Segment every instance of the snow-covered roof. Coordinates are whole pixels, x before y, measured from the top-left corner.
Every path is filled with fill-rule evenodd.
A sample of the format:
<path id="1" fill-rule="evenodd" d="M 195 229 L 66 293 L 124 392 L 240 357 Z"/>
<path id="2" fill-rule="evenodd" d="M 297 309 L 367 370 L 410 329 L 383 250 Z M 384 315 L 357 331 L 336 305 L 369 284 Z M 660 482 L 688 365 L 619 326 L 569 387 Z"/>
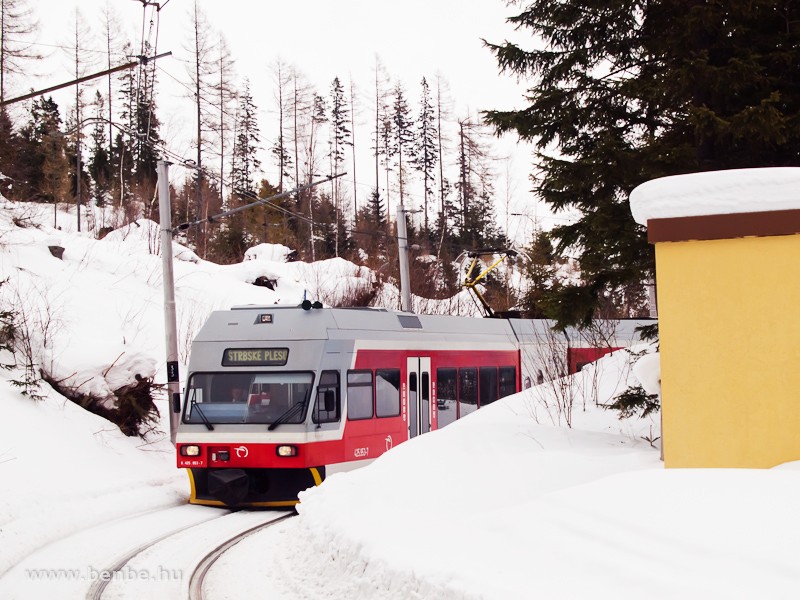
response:
<path id="1" fill-rule="evenodd" d="M 694 173 L 661 178 L 649 181 L 636 187 L 630 195 L 631 211 L 636 222 L 646 227 L 648 220 L 655 219 L 796 209 L 800 209 L 800 167 L 771 167 L 766 168 L 740 169 Z"/>

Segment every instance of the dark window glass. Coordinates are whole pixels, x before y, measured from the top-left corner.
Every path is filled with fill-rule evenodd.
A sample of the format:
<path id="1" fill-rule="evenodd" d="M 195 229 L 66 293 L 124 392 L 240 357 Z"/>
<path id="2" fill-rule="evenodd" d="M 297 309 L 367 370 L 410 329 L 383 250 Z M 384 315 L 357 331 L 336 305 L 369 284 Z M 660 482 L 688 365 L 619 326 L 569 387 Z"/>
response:
<path id="1" fill-rule="evenodd" d="M 376 415 L 379 417 L 387 417 L 398 416 L 400 413 L 400 369 L 377 369 L 376 374 Z"/>
<path id="2" fill-rule="evenodd" d="M 300 372 L 273 372 L 269 373 L 228 371 L 223 373 L 197 373 L 192 375 L 188 383 L 183 417 L 185 423 L 217 423 L 221 424 L 240 423 L 257 423 L 270 424 L 277 420 L 292 424 L 298 424 L 304 422 L 310 401 L 314 377 L 312 373 Z M 291 408 L 292 412 L 285 416 Z"/>
<path id="3" fill-rule="evenodd" d="M 315 423 L 327 423 L 338 422 L 340 418 L 339 371 L 323 371 L 321 375 L 319 384 L 317 390 L 317 394 L 314 411 L 312 415 L 312 421 Z"/>
<path id="4" fill-rule="evenodd" d="M 501 367 L 499 370 L 500 379 L 499 388 L 499 397 L 502 398 L 516 393 L 516 367 Z"/>
<path id="5" fill-rule="evenodd" d="M 420 376 L 420 383 L 421 387 L 420 394 L 420 400 L 421 433 L 430 431 L 430 375 L 428 371 L 423 371 Z"/>
<path id="6" fill-rule="evenodd" d="M 459 418 L 463 417 L 477 409 L 478 405 L 477 368 L 461 368 L 459 371 Z"/>
<path id="7" fill-rule="evenodd" d="M 440 368 L 436 370 L 436 387 L 438 418 L 438 427 L 441 428 L 453 422 L 457 419 L 457 371 L 453 368 Z"/>
<path id="8" fill-rule="evenodd" d="M 373 376 L 371 371 L 349 371 L 347 375 L 347 407 L 348 419 L 352 420 L 373 418 Z"/>
<path id="9" fill-rule="evenodd" d="M 494 367 L 482 367 L 480 370 L 480 406 L 484 406 L 490 404 L 498 399 L 498 370 Z"/>

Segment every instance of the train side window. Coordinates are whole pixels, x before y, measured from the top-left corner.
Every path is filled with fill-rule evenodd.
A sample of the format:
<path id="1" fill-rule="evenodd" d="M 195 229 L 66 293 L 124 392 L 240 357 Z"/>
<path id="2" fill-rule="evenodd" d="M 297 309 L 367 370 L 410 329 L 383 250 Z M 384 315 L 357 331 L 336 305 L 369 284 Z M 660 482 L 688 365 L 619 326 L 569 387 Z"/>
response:
<path id="1" fill-rule="evenodd" d="M 480 367 L 480 406 L 484 406 L 494 402 L 498 399 L 498 371 L 496 367 Z"/>
<path id="2" fill-rule="evenodd" d="M 477 369 L 473 367 L 468 368 L 463 368 L 459 369 L 459 391 L 458 402 L 459 418 L 462 418 L 478 409 L 478 402 Z"/>
<path id="3" fill-rule="evenodd" d="M 516 393 L 516 368 L 512 366 L 513 367 L 500 367 L 499 372 L 500 379 L 499 384 L 499 397 L 502 398 Z"/>
<path id="4" fill-rule="evenodd" d="M 347 412 L 349 420 L 368 419 L 373 417 L 373 375 L 371 371 L 348 371 L 347 376 Z"/>
<path id="5" fill-rule="evenodd" d="M 376 413 L 377 417 L 392 417 L 400 415 L 400 369 L 377 369 L 376 374 Z"/>
<path id="6" fill-rule="evenodd" d="M 458 412 L 457 401 L 457 371 L 453 368 L 437 368 L 436 373 L 438 424 L 439 429 L 453 422 L 457 419 Z"/>
<path id="7" fill-rule="evenodd" d="M 317 424 L 339 422 L 340 416 L 339 372 L 334 370 L 322 372 L 317 390 L 317 395 L 314 410 L 312 414 L 312 421 Z"/>

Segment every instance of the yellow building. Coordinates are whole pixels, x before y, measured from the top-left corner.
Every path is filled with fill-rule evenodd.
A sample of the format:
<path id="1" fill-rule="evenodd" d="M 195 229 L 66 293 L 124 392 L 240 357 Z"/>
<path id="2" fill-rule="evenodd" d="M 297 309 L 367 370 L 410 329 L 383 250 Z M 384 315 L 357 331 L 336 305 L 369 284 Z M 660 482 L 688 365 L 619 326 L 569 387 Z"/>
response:
<path id="1" fill-rule="evenodd" d="M 666 467 L 770 467 L 800 458 L 800 244 L 800 168 L 768 168 L 701 173 L 658 179 L 639 186 L 631 195 L 631 208 L 636 221 L 648 227 L 648 240 L 655 245 L 660 342 L 664 461 Z"/>

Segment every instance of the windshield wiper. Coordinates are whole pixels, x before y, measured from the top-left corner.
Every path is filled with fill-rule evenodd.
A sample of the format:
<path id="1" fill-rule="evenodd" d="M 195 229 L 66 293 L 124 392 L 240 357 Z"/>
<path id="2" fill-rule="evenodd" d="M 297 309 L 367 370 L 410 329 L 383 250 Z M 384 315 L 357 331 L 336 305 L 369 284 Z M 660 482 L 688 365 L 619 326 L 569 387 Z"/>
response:
<path id="1" fill-rule="evenodd" d="M 206 427 L 210 431 L 214 430 L 213 426 L 208 419 L 204 414 L 196 400 L 195 396 L 197 391 L 195 389 L 192 394 L 191 405 L 192 412 L 196 409 Z"/>
<path id="2" fill-rule="evenodd" d="M 278 427 L 280 424 L 284 423 L 296 413 L 304 409 L 310 395 L 310 389 L 306 394 L 306 395 L 303 401 L 292 406 L 277 418 L 273 423 L 269 425 L 268 430 L 271 431 Z"/>

